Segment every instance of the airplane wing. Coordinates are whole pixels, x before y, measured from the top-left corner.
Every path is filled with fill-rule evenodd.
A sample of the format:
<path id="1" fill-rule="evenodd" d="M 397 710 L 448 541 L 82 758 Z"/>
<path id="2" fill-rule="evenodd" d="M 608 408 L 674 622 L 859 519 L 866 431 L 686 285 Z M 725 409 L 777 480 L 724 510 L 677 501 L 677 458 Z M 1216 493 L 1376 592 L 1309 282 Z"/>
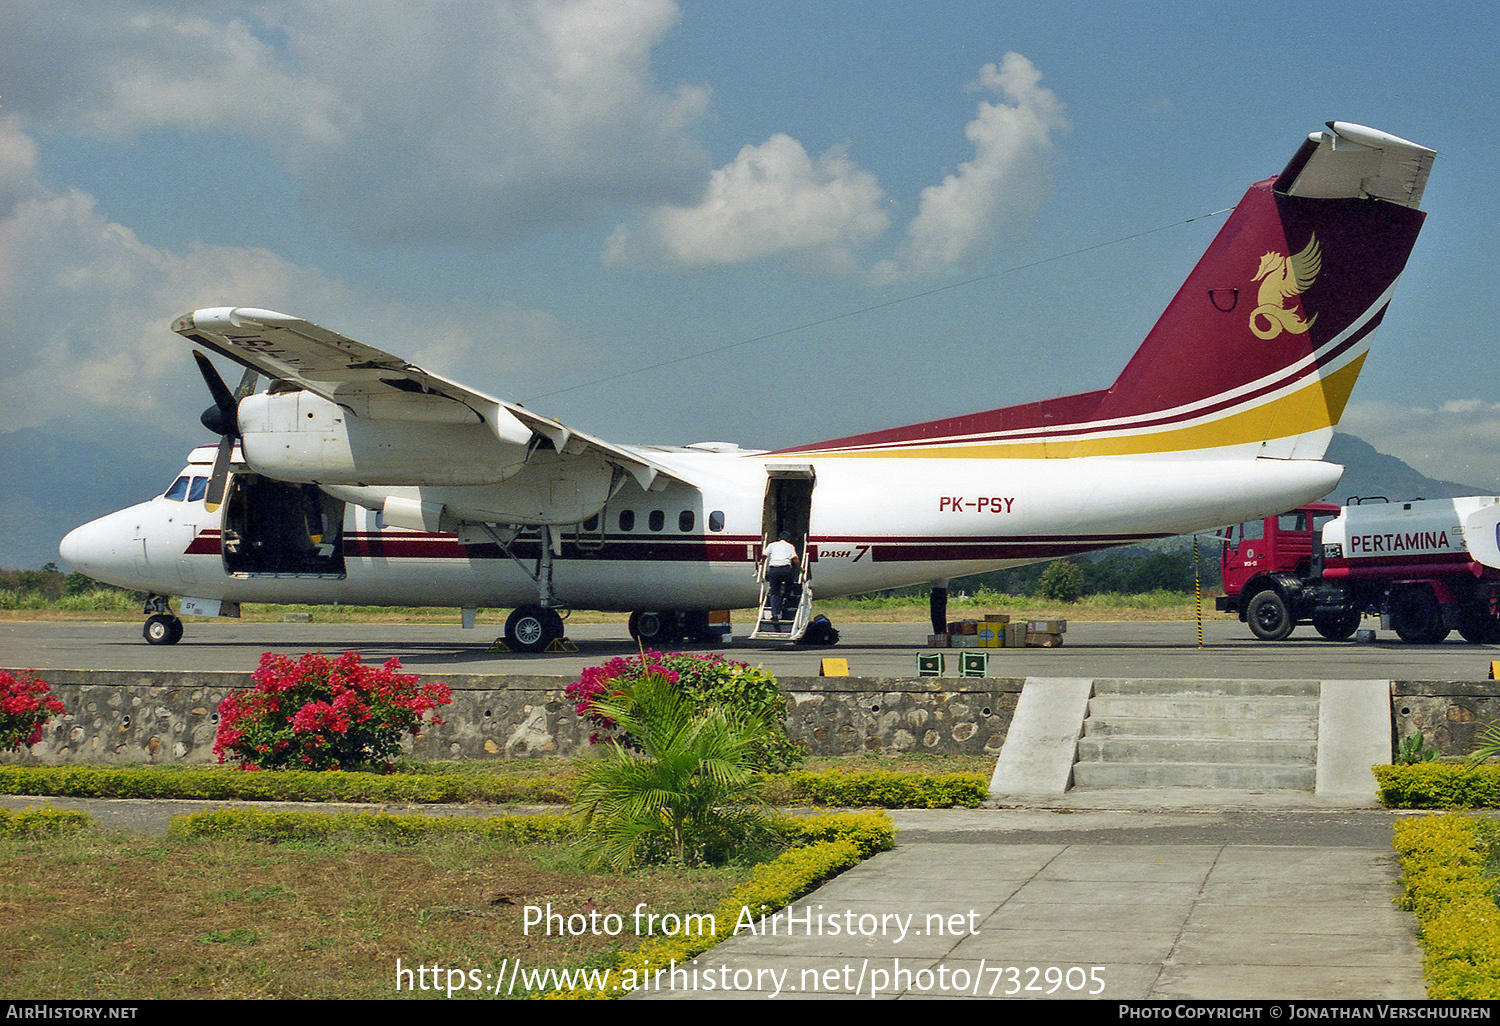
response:
<path id="1" fill-rule="evenodd" d="M 486 424 L 499 440 L 524 446 L 542 437 L 563 457 L 590 453 L 632 474 L 644 490 L 660 490 L 670 480 L 683 480 L 677 473 L 639 453 L 575 430 L 514 403 L 501 401 L 430 373 L 402 359 L 297 318 L 271 311 L 246 308 L 214 308 L 195 310 L 177 319 L 171 329 L 189 340 L 246 367 L 301 388 L 341 405 L 356 418 L 450 424 Z"/>

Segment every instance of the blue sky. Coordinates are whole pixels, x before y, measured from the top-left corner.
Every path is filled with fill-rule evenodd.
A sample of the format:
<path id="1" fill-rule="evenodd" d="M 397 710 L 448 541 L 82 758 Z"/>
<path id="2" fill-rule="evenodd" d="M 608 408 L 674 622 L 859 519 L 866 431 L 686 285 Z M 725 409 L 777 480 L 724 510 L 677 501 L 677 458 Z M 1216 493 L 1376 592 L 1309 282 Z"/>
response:
<path id="1" fill-rule="evenodd" d="M 1480 5 L 1346 5 L 935 3 L 620 0 L 412 3 L 0 0 L 0 432 L 63 423 L 85 436 L 149 423 L 160 432 L 166 479 L 189 443 L 209 440 L 196 421 L 208 397 L 171 319 L 197 306 L 252 305 L 298 315 L 618 442 L 733 441 L 770 448 L 1105 386 L 1113 379 L 1248 184 L 1278 172 L 1305 135 L 1333 119 L 1366 124 L 1439 150 L 1424 206 L 1430 217 L 1357 389 L 1343 427 L 1433 476 L 1500 490 L 1500 367 L 1493 358 L 1497 253 L 1496 19 Z"/>

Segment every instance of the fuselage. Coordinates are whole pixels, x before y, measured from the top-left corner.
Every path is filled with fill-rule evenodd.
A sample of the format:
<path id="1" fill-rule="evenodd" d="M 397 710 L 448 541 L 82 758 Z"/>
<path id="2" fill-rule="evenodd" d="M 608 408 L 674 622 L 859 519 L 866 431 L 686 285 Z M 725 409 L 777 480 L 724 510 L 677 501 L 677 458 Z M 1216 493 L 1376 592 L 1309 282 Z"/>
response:
<path id="1" fill-rule="evenodd" d="M 1333 488 L 1341 468 L 1321 462 L 1300 460 L 1162 460 L 1108 457 L 1054 460 L 806 458 L 797 454 L 664 447 L 643 450 L 696 484 L 674 481 L 661 491 L 645 491 L 627 479 L 597 515 L 555 533 L 552 587 L 558 605 L 603 610 L 748 608 L 759 601 L 758 559 L 776 526 L 767 483 L 783 473 L 805 482 L 807 562 L 814 595 L 828 597 L 936 581 L 1211 528 L 1298 505 Z M 389 526 L 378 509 L 392 494 L 426 502 L 454 498 L 440 489 L 326 489 L 342 501 L 341 530 L 314 527 L 305 544 L 328 550 L 322 558 L 249 557 L 247 547 L 271 542 L 246 536 L 246 513 L 231 500 L 212 513 L 200 497 L 214 451 L 204 446 L 165 494 L 77 528 L 59 548 L 67 564 L 101 581 L 159 594 L 229 601 L 511 607 L 535 601 L 541 536 L 534 528 L 516 533 L 466 527 L 452 533 Z M 285 493 L 256 498 L 253 489 L 244 501 L 286 507 Z M 255 480 L 241 464 L 235 479 Z"/>

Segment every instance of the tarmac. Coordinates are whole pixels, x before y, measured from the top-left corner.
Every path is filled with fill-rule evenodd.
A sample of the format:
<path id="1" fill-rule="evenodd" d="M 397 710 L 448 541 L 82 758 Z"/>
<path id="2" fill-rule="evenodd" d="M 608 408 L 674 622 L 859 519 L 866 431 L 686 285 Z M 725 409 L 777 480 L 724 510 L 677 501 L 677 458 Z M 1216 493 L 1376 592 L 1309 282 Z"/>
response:
<path id="1" fill-rule="evenodd" d="M 744 921 L 735 934 L 684 966 L 668 966 L 636 999 L 1063 999 L 1109 1001 L 1421 1001 L 1426 995 L 1415 919 L 1395 906 L 1400 868 L 1390 842 L 1394 823 L 1408 813 L 1320 800 L 1308 791 L 1097 788 L 1000 807 L 959 810 L 893 810 L 897 845 L 824 884 L 777 916 Z M 87 810 L 106 826 L 162 833 L 170 815 L 227 803 L 2 798 L 0 806 L 13 809 L 42 804 Z M 491 814 L 492 808 L 392 807 L 435 814 Z"/>

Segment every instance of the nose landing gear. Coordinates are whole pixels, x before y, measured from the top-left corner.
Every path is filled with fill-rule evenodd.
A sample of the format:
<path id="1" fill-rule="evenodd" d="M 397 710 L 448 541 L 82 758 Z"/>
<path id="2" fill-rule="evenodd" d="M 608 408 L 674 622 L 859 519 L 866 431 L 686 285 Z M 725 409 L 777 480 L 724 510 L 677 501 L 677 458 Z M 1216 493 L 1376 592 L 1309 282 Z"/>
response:
<path id="1" fill-rule="evenodd" d="M 154 645 L 171 645 L 179 642 L 183 634 L 183 623 L 171 610 L 166 597 L 154 595 L 149 595 L 144 611 L 148 615 L 143 627 L 143 636 L 148 643 Z"/>

